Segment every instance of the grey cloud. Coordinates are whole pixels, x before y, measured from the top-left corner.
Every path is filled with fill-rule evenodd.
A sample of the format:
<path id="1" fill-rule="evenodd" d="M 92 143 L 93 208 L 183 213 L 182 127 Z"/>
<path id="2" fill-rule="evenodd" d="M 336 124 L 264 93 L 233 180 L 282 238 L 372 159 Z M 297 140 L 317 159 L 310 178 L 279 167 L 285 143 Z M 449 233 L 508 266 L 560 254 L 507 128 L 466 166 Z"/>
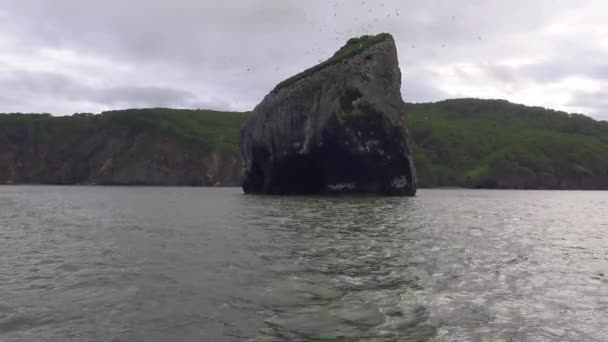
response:
<path id="1" fill-rule="evenodd" d="M 519 74 L 515 68 L 503 65 L 498 65 L 494 64 L 486 67 L 485 69 L 491 76 L 500 81 L 506 83 L 514 83 L 517 79 Z"/>
<path id="2" fill-rule="evenodd" d="M 537 63 L 523 68 L 520 73 L 527 77 L 539 82 L 552 82 L 559 81 L 569 76 L 585 76 L 593 78 L 608 79 L 608 64 L 603 60 L 598 60 L 595 58 L 587 58 L 584 56 L 577 56 L 568 57 L 558 56 L 550 60 Z"/>
<path id="3" fill-rule="evenodd" d="M 448 96 L 432 84 L 432 76 L 428 73 L 416 73 L 409 79 L 406 74 L 403 81 L 403 87 L 405 90 L 403 93 L 403 99 L 407 102 L 433 102 L 445 99 Z"/>
<path id="4" fill-rule="evenodd" d="M 195 99 L 195 95 L 187 91 L 176 89 L 157 87 L 143 87 L 119 86 L 100 89 L 93 96 L 96 102 L 112 105 L 126 105 L 135 107 L 146 106 L 160 107 L 173 106 L 191 102 Z"/>
<path id="5" fill-rule="evenodd" d="M 13 93 L 33 93 L 31 94 L 59 93 L 63 95 L 67 95 L 72 92 L 74 83 L 67 77 L 58 73 L 44 72 L 31 72 L 27 71 L 11 70 L 0 79 L 0 85 L 6 92 Z M 13 97 L 13 101 L 18 100 L 17 96 Z"/>
<path id="6" fill-rule="evenodd" d="M 463 62 L 479 65 L 499 83 L 517 84 L 525 75 L 537 82 L 546 82 L 561 74 L 576 72 L 575 64 L 562 59 L 555 60 L 555 65 L 545 64 L 520 71 L 496 65 L 495 61 L 510 55 L 545 52 L 560 56 L 574 44 L 590 56 L 597 52 L 592 43 L 577 40 L 560 43 L 542 40 L 539 33 L 556 18 L 577 9 L 577 5 L 565 0 L 496 0 L 461 2 L 434 0 L 423 2 L 412 0 L 367 1 L 362 6 L 360 1 L 342 0 L 331 1 L 321 0 L 302 1 L 290 0 L 90 0 L 4 0 L 0 6 L 0 32 L 16 40 L 8 53 L 30 55 L 43 48 L 62 49 L 132 67 L 133 73 L 97 75 L 91 68 L 89 76 L 100 78 L 96 86 L 62 74 L 22 75 L 22 81 L 0 77 L 0 83 L 11 82 L 20 86 L 7 91 L 10 98 L 20 98 L 19 94 L 51 94 L 60 100 L 63 111 L 79 111 L 83 101 L 102 108 L 155 105 L 193 107 L 211 106 L 220 109 L 251 109 L 278 82 L 328 57 L 351 36 L 386 31 L 393 33 L 397 41 L 401 63 L 404 70 L 403 93 L 408 101 L 438 100 L 445 96 L 440 90 L 441 78 L 409 70 L 422 70 L 429 66 Z M 584 71 L 596 78 L 607 78 L 608 66 L 595 61 L 592 68 Z M 38 108 L 30 98 L 20 99 L 23 109 Z"/>
<path id="7" fill-rule="evenodd" d="M 0 106 L 2 106 L 6 108 L 9 108 L 15 105 L 20 103 L 15 99 L 9 96 L 3 95 L 5 94 L 0 94 Z"/>
<path id="8" fill-rule="evenodd" d="M 608 80 L 608 62 L 603 62 L 599 64 L 594 66 L 592 70 L 591 75 L 599 78 L 603 80 Z"/>
<path id="9" fill-rule="evenodd" d="M 158 86 L 137 86 L 123 85 L 100 87 L 93 87 L 61 74 L 48 72 L 12 71 L 10 77 L 0 78 L 0 87 L 9 91 L 13 96 L 3 95 L 0 99 L 0 104 L 8 106 L 18 103 L 19 99 L 30 99 L 34 102 L 52 98 L 65 99 L 77 102 L 89 102 L 102 106 L 99 108 L 128 108 L 151 107 L 174 107 L 220 109 L 230 109 L 230 105 L 216 98 L 202 98 L 187 90 Z"/>
<path id="10" fill-rule="evenodd" d="M 603 120 L 608 120 L 608 93 L 603 90 L 593 92 L 579 92 L 575 94 L 573 98 L 570 102 L 570 105 L 585 108 L 590 108 L 596 111 L 596 117 Z"/>
<path id="11" fill-rule="evenodd" d="M 566 37 L 556 42 L 552 50 L 546 52 L 546 55 L 536 63 L 524 66 L 518 72 L 528 78 L 538 82 L 554 82 L 559 81 L 569 76 L 584 76 L 597 79 L 608 79 L 608 49 L 604 50 L 598 49 L 596 44 L 588 41 L 583 37 L 572 38 Z"/>
<path id="12" fill-rule="evenodd" d="M 146 107 L 175 107 L 223 110 L 231 110 L 231 105 L 217 98 L 201 99 L 196 95 L 189 91 L 179 89 L 163 87 L 155 87 L 151 86 L 147 87 L 133 86 L 119 86 L 115 87 L 104 88 L 96 90 L 92 90 L 90 98 L 99 103 L 119 107 L 137 108 Z"/>

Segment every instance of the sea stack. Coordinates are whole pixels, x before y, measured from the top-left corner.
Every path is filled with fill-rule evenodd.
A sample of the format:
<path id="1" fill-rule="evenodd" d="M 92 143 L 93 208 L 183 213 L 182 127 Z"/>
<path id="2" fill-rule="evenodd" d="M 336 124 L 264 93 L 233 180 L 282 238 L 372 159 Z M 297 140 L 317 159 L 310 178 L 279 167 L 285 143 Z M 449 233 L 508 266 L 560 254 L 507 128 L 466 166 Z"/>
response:
<path id="1" fill-rule="evenodd" d="M 401 95 L 401 78 L 395 42 L 390 34 L 383 33 L 375 36 L 365 36 L 351 39 L 328 60 L 288 79 L 277 85 L 252 112 L 242 129 L 240 146 L 243 165 L 242 187 L 246 194 L 276 194 L 280 195 L 350 193 L 414 196 L 417 188 L 414 163 L 409 145 L 409 135 L 404 119 L 404 105 Z"/>

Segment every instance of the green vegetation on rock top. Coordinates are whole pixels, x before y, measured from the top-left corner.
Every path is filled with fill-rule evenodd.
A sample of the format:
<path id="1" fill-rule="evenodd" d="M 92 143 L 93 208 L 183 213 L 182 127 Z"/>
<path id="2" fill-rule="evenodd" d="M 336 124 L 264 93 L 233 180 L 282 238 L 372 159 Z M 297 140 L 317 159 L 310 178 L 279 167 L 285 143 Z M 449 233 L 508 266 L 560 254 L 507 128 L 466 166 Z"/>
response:
<path id="1" fill-rule="evenodd" d="M 358 54 L 362 52 L 368 48 L 378 43 L 392 39 L 391 35 L 387 33 L 382 33 L 374 36 L 366 35 L 359 37 L 349 39 L 346 44 L 335 53 L 330 59 L 338 62 L 351 57 Z"/>
<path id="2" fill-rule="evenodd" d="M 276 93 L 283 88 L 287 87 L 306 77 L 327 67 L 341 62 L 346 59 L 353 57 L 361 53 L 370 47 L 393 38 L 389 33 L 382 33 L 374 36 L 366 35 L 349 39 L 346 44 L 335 53 L 332 57 L 327 60 L 289 78 L 279 83 L 272 91 L 272 93 Z"/>

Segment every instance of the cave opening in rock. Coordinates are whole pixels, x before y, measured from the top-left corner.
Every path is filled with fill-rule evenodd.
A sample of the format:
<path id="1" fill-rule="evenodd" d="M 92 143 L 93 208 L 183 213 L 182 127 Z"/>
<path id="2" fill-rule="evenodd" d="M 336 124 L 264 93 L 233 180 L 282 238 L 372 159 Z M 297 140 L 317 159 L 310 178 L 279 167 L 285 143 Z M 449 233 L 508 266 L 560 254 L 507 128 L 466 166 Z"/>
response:
<path id="1" fill-rule="evenodd" d="M 322 162 L 314 155 L 294 155 L 284 159 L 274 171 L 274 177 L 271 192 L 279 194 L 310 194 L 323 192 L 326 186 Z"/>
<path id="2" fill-rule="evenodd" d="M 261 193 L 264 191 L 265 179 L 265 174 L 263 165 L 268 164 L 270 155 L 266 149 L 260 148 L 254 148 L 253 151 L 254 160 L 247 176 L 244 180 L 242 184 L 243 188 L 246 193 Z"/>

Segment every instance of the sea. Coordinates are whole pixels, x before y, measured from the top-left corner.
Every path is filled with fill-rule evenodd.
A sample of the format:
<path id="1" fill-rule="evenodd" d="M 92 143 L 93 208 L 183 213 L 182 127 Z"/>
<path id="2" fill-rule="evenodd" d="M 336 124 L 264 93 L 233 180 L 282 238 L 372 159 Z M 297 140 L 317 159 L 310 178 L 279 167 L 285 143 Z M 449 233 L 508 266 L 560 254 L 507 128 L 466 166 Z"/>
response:
<path id="1" fill-rule="evenodd" d="M 608 192 L 473 190 L 454 189 L 420 190 L 415 198 L 355 196 L 327 197 L 306 196 L 286 197 L 245 195 L 237 188 L 0 186 L 0 341 L 106 341 L 110 342 L 201 341 L 608 341 Z"/>

